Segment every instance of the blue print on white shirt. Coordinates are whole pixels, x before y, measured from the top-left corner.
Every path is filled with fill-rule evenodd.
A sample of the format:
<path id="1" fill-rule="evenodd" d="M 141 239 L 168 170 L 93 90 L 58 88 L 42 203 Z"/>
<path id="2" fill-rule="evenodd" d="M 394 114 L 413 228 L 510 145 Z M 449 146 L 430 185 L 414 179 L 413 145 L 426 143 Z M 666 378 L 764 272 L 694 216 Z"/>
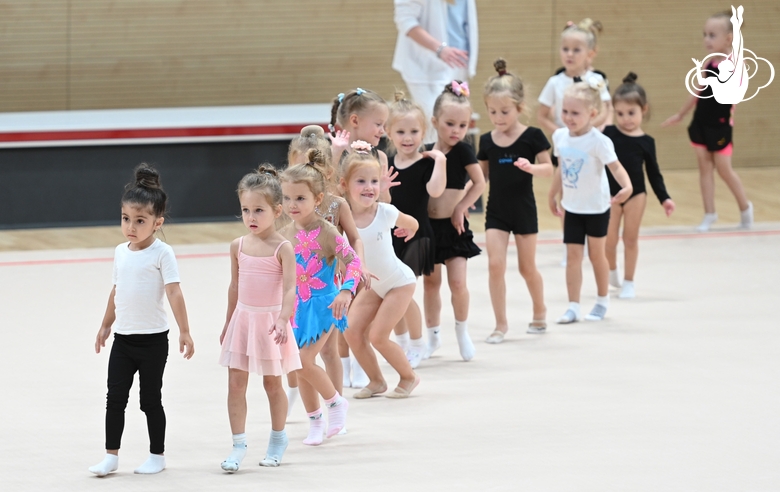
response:
<path id="1" fill-rule="evenodd" d="M 577 184 L 579 180 L 579 176 L 584 164 L 588 159 L 588 154 L 577 149 L 569 147 L 559 149 L 561 166 L 562 182 L 564 187 L 577 189 Z"/>

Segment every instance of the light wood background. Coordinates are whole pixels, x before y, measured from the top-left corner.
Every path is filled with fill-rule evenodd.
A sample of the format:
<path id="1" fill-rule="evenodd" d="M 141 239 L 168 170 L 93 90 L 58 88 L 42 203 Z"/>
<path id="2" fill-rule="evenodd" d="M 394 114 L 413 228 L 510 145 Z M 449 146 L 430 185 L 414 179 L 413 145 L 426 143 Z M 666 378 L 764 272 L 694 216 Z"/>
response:
<path id="1" fill-rule="evenodd" d="M 326 102 L 339 92 L 358 86 L 371 88 L 387 96 L 404 83 L 390 67 L 396 35 L 392 2 L 359 0 L 238 1 L 231 0 L 0 0 L 0 111 L 17 111 Z M 659 123 L 679 108 L 688 96 L 683 83 L 684 74 L 693 66 L 690 58 L 705 56 L 701 41 L 702 24 L 711 13 L 730 7 L 722 1 L 632 0 L 617 2 L 598 0 L 478 0 L 480 37 L 479 70 L 474 82 L 474 110 L 482 111 L 478 88 L 493 73 L 492 62 L 498 55 L 507 58 L 510 69 L 524 78 L 531 107 L 548 77 L 560 64 L 557 52 L 561 28 L 566 21 L 592 17 L 605 25 L 595 66 L 609 74 L 613 89 L 629 70 L 637 72 L 651 99 L 653 114 L 645 129 L 658 140 L 660 162 L 665 169 L 695 168 L 684 125 L 660 130 Z M 780 81 L 773 83 L 754 100 L 737 106 L 734 166 L 777 166 L 773 142 L 780 129 L 780 122 L 772 109 L 780 106 Z M 745 0 L 745 45 L 780 68 L 780 3 L 775 0 Z M 479 123 L 483 132 L 491 129 L 486 117 Z M 751 84 L 769 75 L 764 67 Z"/>

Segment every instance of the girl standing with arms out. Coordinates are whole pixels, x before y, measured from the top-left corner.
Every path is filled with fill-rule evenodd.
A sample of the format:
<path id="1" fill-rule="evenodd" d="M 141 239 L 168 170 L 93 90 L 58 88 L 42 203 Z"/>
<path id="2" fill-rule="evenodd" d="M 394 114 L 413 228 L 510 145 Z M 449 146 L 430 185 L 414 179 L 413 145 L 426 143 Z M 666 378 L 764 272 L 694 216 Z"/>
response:
<path id="1" fill-rule="evenodd" d="M 533 303 L 533 317 L 526 332 L 537 334 L 546 332 L 546 307 L 544 301 L 543 279 L 536 266 L 535 258 L 538 228 L 537 212 L 533 188 L 533 176 L 552 176 L 553 170 L 549 153 L 550 145 L 540 129 L 523 125 L 519 120 L 524 107 L 524 86 L 520 78 L 506 71 L 506 62 L 499 58 L 493 65 L 499 74 L 490 78 L 485 86 L 484 99 L 494 130 L 481 136 L 479 153 L 477 157 L 485 177 L 491 181 L 486 211 L 486 239 L 489 263 L 489 288 L 496 324 L 495 330 L 486 339 L 486 343 L 497 344 L 502 342 L 509 328 L 506 310 L 506 286 L 505 281 L 507 249 L 510 234 L 513 234 L 517 249 L 519 270 L 527 285 Z"/>
<path id="2" fill-rule="evenodd" d="M 705 213 L 702 223 L 696 228 L 700 232 L 707 232 L 718 217 L 715 208 L 715 169 L 729 188 L 737 201 L 740 212 L 740 227 L 749 228 L 753 225 L 753 205 L 748 200 L 740 178 L 732 167 L 732 155 L 733 151 L 732 138 L 734 105 L 720 104 L 714 99 L 711 84 L 699 93 L 699 97 L 691 96 L 679 112 L 673 115 L 662 124 L 662 128 L 679 123 L 691 109 L 695 108 L 694 115 L 688 130 L 690 140 L 697 158 L 700 174 L 700 186 Z M 720 53 L 733 55 L 732 43 L 734 39 L 733 26 L 728 12 L 721 12 L 710 17 L 706 22 L 704 28 L 704 45 L 708 53 Z M 718 67 L 720 63 L 729 62 L 728 58 L 714 57 L 705 68 L 707 78 L 718 76 Z"/>
<path id="3" fill-rule="evenodd" d="M 371 290 L 364 289 L 358 293 L 349 312 L 350 329 L 344 333 L 354 353 L 368 373 L 371 381 L 353 396 L 358 399 L 368 398 L 387 391 L 387 385 L 382 375 L 373 348 L 377 350 L 399 374 L 400 380 L 395 390 L 385 395 L 390 398 L 406 398 L 420 382 L 401 348 L 389 339 L 390 333 L 406 311 L 414 293 L 416 278 L 411 269 L 396 257 L 392 245 L 392 228 L 396 227 L 407 233 L 405 240 L 411 239 L 419 225 L 413 217 L 399 212 L 395 206 L 378 202 L 381 172 L 381 167 L 376 157 L 372 154 L 370 144 L 358 141 L 352 144 L 353 151 L 344 161 L 344 172 L 341 183 L 351 207 L 360 234 L 367 246 L 367 261 L 370 267 L 379 277 Z"/>
<path id="4" fill-rule="evenodd" d="M 337 173 L 331 158 L 331 145 L 326 138 L 323 129 L 315 124 L 301 129 L 301 135 L 291 142 L 288 157 L 289 166 L 305 164 L 307 152 L 312 149 L 318 150 L 317 159 L 314 163 L 326 178 L 326 191 L 321 204 L 314 209 L 318 215 L 336 227 L 340 233 L 345 234 L 349 243 L 361 259 L 364 255 L 362 242 L 357 230 L 348 204 L 340 195 L 335 177 Z M 338 392 L 342 393 L 344 387 L 363 387 L 368 381 L 367 376 L 354 358 L 350 358 L 348 345 L 340 334 L 334 334 L 320 353 L 328 374 Z M 291 403 L 297 396 L 297 378 L 295 373 L 288 375 Z M 371 274 L 366 267 L 365 262 L 361 262 L 363 273 L 363 285 L 370 289 Z M 348 138 L 348 134 L 339 131 L 338 138 Z"/>
<path id="5" fill-rule="evenodd" d="M 469 100 L 468 84 L 452 80 L 434 102 L 432 123 L 437 132 L 437 142 L 426 146 L 426 150 L 438 150 L 446 155 L 446 187 L 442 195 L 429 199 L 428 213 L 434 234 L 434 272 L 424 277 L 424 292 L 425 312 L 428 335 L 428 357 L 441 346 L 440 332 L 442 264 L 446 266 L 447 276 L 455 318 L 455 326 L 459 339 L 466 333 L 470 298 L 466 279 L 468 258 L 478 255 L 481 251 L 474 242 L 467 218 L 469 209 L 481 195 L 485 187 L 485 181 L 472 147 L 463 141 L 470 125 L 472 110 Z M 466 191 L 466 184 L 470 178 L 471 185 Z"/>
<path id="6" fill-rule="evenodd" d="M 598 297 L 594 307 L 585 319 L 593 321 L 601 320 L 605 317 L 609 304 L 608 280 L 609 276 L 609 265 L 606 258 L 605 247 L 611 205 L 624 203 L 633 192 L 629 176 L 618 160 L 611 140 L 596 129 L 593 122 L 601 111 L 600 93 L 603 88 L 603 80 L 590 78 L 587 82 L 577 82 L 565 91 L 562 106 L 562 118 L 567 127 L 556 130 L 553 134 L 554 147 L 560 163 L 559 174 L 554 181 L 549 193 L 549 205 L 554 215 L 564 217 L 564 242 L 567 248 L 566 278 L 570 308 L 558 319 L 558 323 L 572 323 L 581 319 L 580 296 L 582 281 L 582 264 L 585 240 L 587 236 L 589 255 L 596 280 Z M 621 188 L 610 200 L 610 190 L 604 166 L 609 168 Z M 559 207 L 557 196 L 561 191 L 562 199 Z"/>
<path id="7" fill-rule="evenodd" d="M 141 410 L 146 414 L 150 445 L 150 457 L 134 472 L 138 474 L 152 474 L 161 472 L 166 466 L 164 451 L 166 421 L 161 392 L 163 375 L 168 353 L 168 321 L 163 305 L 163 293 L 167 296 L 179 329 L 179 347 L 185 358 L 190 359 L 194 353 L 194 345 L 190 335 L 185 303 L 180 287 L 177 263 L 172 248 L 153 236 L 163 225 L 167 204 L 167 196 L 161 187 L 159 172 L 143 163 L 135 169 L 135 181 L 127 186 L 121 201 L 121 215 L 122 233 L 128 241 L 116 247 L 112 279 L 114 285 L 110 294 L 106 311 L 95 341 L 95 351 L 99 354 L 113 328 L 115 333 L 108 366 L 108 388 L 105 425 L 106 441 L 106 457 L 99 463 L 89 468 L 90 472 L 102 477 L 118 469 L 118 456 L 124 425 L 124 413 L 135 373 L 139 373 Z"/>
<path id="8" fill-rule="evenodd" d="M 228 409 L 233 441 L 233 449 L 230 455 L 221 465 L 223 471 L 234 472 L 238 470 L 247 450 L 245 429 L 247 410 L 246 393 L 250 371 L 263 376 L 263 385 L 269 400 L 272 429 L 266 457 L 260 462 L 260 466 L 279 466 L 288 443 L 285 427 L 288 401 L 282 386 L 281 376 L 301 368 L 300 357 L 289 320 L 292 314 L 295 300 L 295 258 L 291 244 L 276 231 L 274 223 L 282 214 L 282 193 L 276 170 L 270 165 L 261 165 L 256 171 L 243 177 L 237 188 L 244 225 L 250 231 L 247 235 L 234 240 L 230 245 L 231 281 L 228 293 L 227 320 L 220 336 L 221 352 L 219 363 L 229 369 Z"/>
<path id="9" fill-rule="evenodd" d="M 291 241 L 295 255 L 297 284 L 296 305 L 293 320 L 293 331 L 300 353 L 302 368 L 298 373 L 300 394 L 310 420 L 309 436 L 302 442 L 308 445 L 320 445 L 325 428 L 318 393 L 324 398 L 328 409 L 328 425 L 326 434 L 329 439 L 345 427 L 348 402 L 336 389 L 324 370 L 315 364 L 315 358 L 327 341 L 334 327 L 343 332 L 347 327 L 346 313 L 361 276 L 360 260 L 344 238 L 340 236 L 335 228 L 316 213 L 315 208 L 321 204 L 326 190 L 325 177 L 312 161 L 318 159 L 318 150 L 310 150 L 307 155 L 309 163 L 288 168 L 281 175 L 284 212 L 294 221 L 281 230 L 282 235 Z M 346 267 L 346 273 L 340 286 L 336 284 L 335 275 L 341 260 Z"/>
<path id="10" fill-rule="evenodd" d="M 392 202 L 400 212 L 411 216 L 418 221 L 419 228 L 414 238 L 410 242 L 396 234 L 393 238 L 393 247 L 398 258 L 411 268 L 416 276 L 431 274 L 434 270 L 434 259 L 435 251 L 434 234 L 428 215 L 428 198 L 441 196 L 446 186 L 446 156 L 439 150 L 420 151 L 426 127 L 426 119 L 423 110 L 416 104 L 404 98 L 404 94 L 399 92 L 396 96 L 396 100 L 391 106 L 386 131 L 397 153 L 390 157 L 389 165 L 395 170 L 399 184 L 391 189 Z M 416 368 L 429 350 L 422 336 L 422 321 L 419 307 L 413 299 L 403 318 L 395 330 L 399 343 L 406 352 L 412 368 Z M 458 338 L 464 360 L 470 360 L 474 354 L 474 349 L 464 325 L 463 333 Z"/>
<path id="11" fill-rule="evenodd" d="M 653 191 L 669 217 L 674 212 L 675 205 L 666 190 L 657 160 L 654 139 L 642 130 L 642 121 L 648 110 L 647 96 L 643 87 L 636 83 L 637 77 L 635 73 L 629 73 L 614 93 L 613 102 L 616 125 L 607 126 L 602 133 L 612 140 L 618 160 L 624 167 L 630 179 L 633 191 L 630 197 L 622 204 L 612 204 L 606 243 L 606 253 L 610 268 L 610 285 L 620 289 L 621 284 L 617 268 L 617 250 L 621 221 L 623 222 L 623 240 L 625 252 L 625 275 L 619 298 L 635 298 L 634 277 L 638 256 L 638 239 L 641 222 L 647 201 L 643 163 Z M 610 191 L 611 196 L 617 195 L 622 188 L 608 172 Z"/>

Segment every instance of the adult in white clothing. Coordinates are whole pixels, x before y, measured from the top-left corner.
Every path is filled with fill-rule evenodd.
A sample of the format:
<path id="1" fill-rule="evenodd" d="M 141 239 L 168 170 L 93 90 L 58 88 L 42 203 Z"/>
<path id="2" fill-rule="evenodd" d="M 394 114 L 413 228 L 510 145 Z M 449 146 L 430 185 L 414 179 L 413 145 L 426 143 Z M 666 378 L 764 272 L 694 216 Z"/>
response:
<path id="1" fill-rule="evenodd" d="M 476 5 L 476 0 L 395 0 L 394 18 L 398 31 L 398 35 L 392 68 L 400 73 L 412 97 L 424 110 L 429 121 L 425 139 L 425 143 L 436 142 L 436 132 L 430 122 L 434 102 L 446 85 L 454 80 L 466 81 L 476 74 L 478 46 L 478 31 Z"/>

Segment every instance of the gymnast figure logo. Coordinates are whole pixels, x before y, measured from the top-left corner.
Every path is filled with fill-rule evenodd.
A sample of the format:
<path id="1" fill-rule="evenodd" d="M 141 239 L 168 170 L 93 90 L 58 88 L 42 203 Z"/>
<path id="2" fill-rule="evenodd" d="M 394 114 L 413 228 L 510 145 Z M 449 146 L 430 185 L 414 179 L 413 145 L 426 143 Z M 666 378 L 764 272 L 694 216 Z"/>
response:
<path id="1" fill-rule="evenodd" d="M 759 91 L 770 84 L 774 77 L 774 67 L 767 59 L 758 56 L 752 51 L 744 47 L 744 39 L 740 30 L 742 25 L 744 8 L 740 6 L 736 9 L 732 6 L 732 15 L 730 19 L 733 29 L 732 52 L 728 55 L 721 53 L 712 53 L 700 61 L 692 59 L 696 66 L 688 72 L 685 79 L 686 89 L 695 97 L 704 99 L 712 97 L 720 104 L 731 105 L 750 100 L 757 95 Z M 768 81 L 757 89 L 750 97 L 745 98 L 750 80 L 758 73 L 759 60 L 764 62 L 769 66 L 770 76 Z M 702 66 L 709 58 L 719 57 L 726 58 L 717 65 L 718 73 L 708 69 L 702 70 Z M 712 95 L 702 96 L 698 93 L 710 85 L 712 89 Z M 703 77 L 704 71 L 715 76 Z M 745 53 L 752 55 L 745 58 Z"/>

